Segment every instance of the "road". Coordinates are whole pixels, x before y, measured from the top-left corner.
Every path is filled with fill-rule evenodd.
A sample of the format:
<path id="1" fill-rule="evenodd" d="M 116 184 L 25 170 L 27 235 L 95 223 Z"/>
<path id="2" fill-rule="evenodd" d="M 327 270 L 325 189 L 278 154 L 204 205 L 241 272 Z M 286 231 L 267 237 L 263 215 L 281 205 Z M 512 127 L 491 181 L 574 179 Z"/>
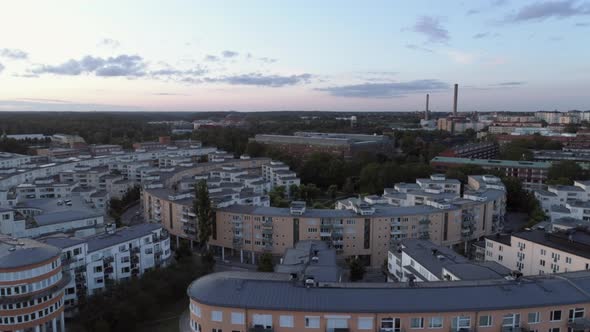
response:
<path id="1" fill-rule="evenodd" d="M 121 217 L 121 222 L 125 225 L 135 225 L 143 223 L 144 221 L 143 217 L 140 212 L 140 205 L 138 201 L 136 204 L 132 206 L 123 213 Z"/>

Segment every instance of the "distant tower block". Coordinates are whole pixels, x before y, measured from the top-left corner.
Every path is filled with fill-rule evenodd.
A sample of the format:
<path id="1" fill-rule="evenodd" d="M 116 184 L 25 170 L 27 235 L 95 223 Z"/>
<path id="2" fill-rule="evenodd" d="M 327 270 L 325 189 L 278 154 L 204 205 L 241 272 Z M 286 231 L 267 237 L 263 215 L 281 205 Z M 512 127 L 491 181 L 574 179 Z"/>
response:
<path id="1" fill-rule="evenodd" d="M 426 94 L 426 103 L 425 114 L 424 119 L 428 121 L 429 119 L 429 94 Z"/>
<path id="2" fill-rule="evenodd" d="M 458 84 L 455 84 L 454 87 L 454 95 L 453 112 L 453 116 L 457 116 L 457 111 L 458 93 Z"/>

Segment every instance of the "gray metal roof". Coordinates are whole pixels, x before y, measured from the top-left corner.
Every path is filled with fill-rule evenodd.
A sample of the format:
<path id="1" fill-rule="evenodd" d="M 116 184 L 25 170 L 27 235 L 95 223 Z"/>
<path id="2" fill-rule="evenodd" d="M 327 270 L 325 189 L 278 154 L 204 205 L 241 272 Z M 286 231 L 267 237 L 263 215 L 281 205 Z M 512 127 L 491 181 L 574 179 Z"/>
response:
<path id="1" fill-rule="evenodd" d="M 214 306 L 268 310 L 375 313 L 413 313 L 475 311 L 482 311 L 577 304 L 590 302 L 590 272 L 562 274 L 558 279 L 555 275 L 530 277 L 519 282 L 506 280 L 438 282 L 421 283 L 416 287 L 409 287 L 405 284 L 387 283 L 370 284 L 344 283 L 336 283 L 321 287 L 304 288 L 301 284 L 289 280 L 289 275 L 277 273 L 225 272 L 211 274 L 195 280 L 188 288 L 188 295 L 197 302 Z"/>
<path id="2" fill-rule="evenodd" d="M 67 222 L 84 219 L 100 217 L 102 216 L 102 214 L 90 212 L 91 211 L 71 210 L 67 210 L 50 213 L 43 214 L 33 217 L 39 226 L 43 226 L 62 223 Z"/>
<path id="3" fill-rule="evenodd" d="M 275 267 L 275 272 L 286 273 L 296 273 L 299 277 L 306 276 L 313 276 L 314 280 L 320 282 L 336 282 L 340 281 L 341 275 L 341 269 L 337 266 L 336 259 L 336 250 L 328 247 L 324 241 L 304 240 L 298 242 L 295 248 L 291 248 L 287 249 L 282 259 L 282 263 Z M 317 262 L 312 259 L 317 250 Z"/>
<path id="4" fill-rule="evenodd" d="M 76 245 L 81 244 L 86 242 L 86 240 L 80 238 L 65 236 L 67 235 L 58 235 L 54 236 L 51 236 L 38 239 L 37 240 L 46 244 L 63 249 L 71 247 Z"/>
<path id="5" fill-rule="evenodd" d="M 18 268 L 40 263 L 48 260 L 61 254 L 61 250 L 55 247 L 30 239 L 26 239 L 26 238 L 14 240 L 6 236 L 0 235 L 0 269 Z"/>
<path id="6" fill-rule="evenodd" d="M 110 234 L 104 233 L 86 238 L 88 246 L 88 253 L 92 252 L 113 246 L 117 244 L 146 236 L 157 230 L 162 228 L 162 225 L 158 224 L 148 224 L 146 223 L 127 227 L 116 230 L 114 234 Z"/>

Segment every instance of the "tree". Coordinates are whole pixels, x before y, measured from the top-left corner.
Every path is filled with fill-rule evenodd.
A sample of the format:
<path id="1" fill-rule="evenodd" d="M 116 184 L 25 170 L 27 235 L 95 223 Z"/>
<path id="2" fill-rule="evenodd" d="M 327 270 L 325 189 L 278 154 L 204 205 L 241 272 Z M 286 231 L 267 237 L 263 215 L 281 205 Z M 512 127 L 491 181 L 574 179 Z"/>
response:
<path id="1" fill-rule="evenodd" d="M 206 180 L 200 180 L 196 185 L 196 195 L 193 206 L 197 216 L 198 226 L 198 238 L 201 248 L 204 248 L 212 234 L 212 231 L 214 215 L 208 190 Z"/>
<path id="2" fill-rule="evenodd" d="M 292 184 L 289 188 L 289 195 L 290 199 L 295 200 L 301 199 L 300 198 L 300 193 L 299 186 L 295 185 L 297 184 Z"/>
<path id="3" fill-rule="evenodd" d="M 338 186 L 336 185 L 331 185 L 328 187 L 327 194 L 333 201 L 336 197 L 336 195 L 338 190 Z"/>
<path id="4" fill-rule="evenodd" d="M 548 171 L 548 180 L 550 180 L 569 179 L 568 184 L 572 184 L 574 180 L 587 180 L 589 176 L 587 171 L 586 171 L 577 163 L 573 161 L 560 161 L 560 162 L 552 164 Z"/>
<path id="5" fill-rule="evenodd" d="M 272 189 L 269 193 L 270 200 L 271 202 L 271 206 L 275 207 L 279 207 L 283 206 L 288 203 L 285 199 L 285 187 L 283 186 L 276 186 L 272 188 Z"/>
<path id="6" fill-rule="evenodd" d="M 259 257 L 257 271 L 262 272 L 273 272 L 274 270 L 274 264 L 272 255 L 268 253 L 264 253 Z"/>
<path id="7" fill-rule="evenodd" d="M 353 281 L 351 282 L 362 280 L 366 271 L 364 266 L 362 262 L 357 258 L 349 258 L 348 262 L 348 266 L 350 271 L 350 281 Z"/>

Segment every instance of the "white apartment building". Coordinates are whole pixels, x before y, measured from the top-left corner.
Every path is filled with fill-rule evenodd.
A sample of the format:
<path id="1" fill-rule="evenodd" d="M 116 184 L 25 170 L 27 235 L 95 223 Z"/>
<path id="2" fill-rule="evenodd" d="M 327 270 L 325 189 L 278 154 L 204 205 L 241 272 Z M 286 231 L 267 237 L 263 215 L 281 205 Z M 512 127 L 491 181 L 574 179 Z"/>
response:
<path id="1" fill-rule="evenodd" d="M 435 244 L 427 240 L 413 239 L 406 239 L 401 241 L 397 247 L 389 250 L 388 255 L 388 281 L 411 282 L 445 281 L 464 280 L 476 280 L 499 279 L 509 275 L 511 271 L 505 267 L 495 262 L 473 262 L 449 248 Z"/>
<path id="2" fill-rule="evenodd" d="M 297 176 L 296 173 L 290 170 L 289 166 L 279 161 L 273 161 L 269 164 L 262 166 L 262 175 L 265 179 L 271 183 L 271 187 L 282 186 L 286 187 L 287 191 L 291 185 L 300 185 L 300 180 Z"/>
<path id="3" fill-rule="evenodd" d="M 115 282 L 128 280 L 132 277 L 137 277 L 150 270 L 168 265 L 171 257 L 170 240 L 167 231 L 157 224 L 141 224 L 115 230 L 113 225 L 108 225 L 105 233 L 89 237 L 78 237 L 59 234 L 37 239 L 40 241 L 58 248 L 62 249 L 62 265 L 65 272 L 70 274 L 71 280 L 66 287 L 64 300 L 67 310 L 71 313 L 82 297 L 91 295 Z"/>
<path id="4" fill-rule="evenodd" d="M 30 156 L 26 155 L 22 155 L 13 153 L 4 152 L 0 152 L 0 169 L 18 168 L 22 165 L 31 163 L 31 162 L 35 157 Z"/>
<path id="5" fill-rule="evenodd" d="M 512 270 L 518 270 L 525 275 L 534 275 L 585 270 L 590 269 L 590 235 L 585 231 L 578 231 L 572 229 L 565 231 L 559 231 L 547 232 L 543 230 L 531 230 L 508 235 L 485 237 L 485 260 L 499 263 Z"/>
<path id="6" fill-rule="evenodd" d="M 554 222 L 562 218 L 574 218 L 580 221 L 590 221 L 590 181 L 575 181 L 573 186 L 555 185 L 548 186 L 547 190 L 537 190 L 533 193 L 539 202 L 545 213 L 549 215 L 551 221 Z"/>

